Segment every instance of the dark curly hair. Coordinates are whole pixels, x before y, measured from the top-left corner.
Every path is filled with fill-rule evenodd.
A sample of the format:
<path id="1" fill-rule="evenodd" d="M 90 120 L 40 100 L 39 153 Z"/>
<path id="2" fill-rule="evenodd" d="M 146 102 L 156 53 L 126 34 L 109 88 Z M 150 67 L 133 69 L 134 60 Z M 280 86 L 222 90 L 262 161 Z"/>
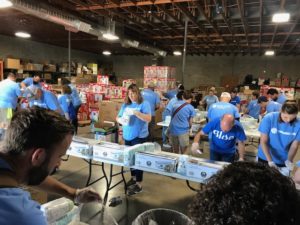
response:
<path id="1" fill-rule="evenodd" d="M 244 162 L 235 162 L 227 167 L 212 178 L 203 190 L 197 193 L 193 201 L 189 206 L 189 213 L 192 220 L 194 220 L 196 225 L 287 225 L 293 225 L 300 224 L 299 218 L 300 200 L 295 185 L 291 179 L 280 174 L 278 170 L 269 167 L 260 163 Z"/>

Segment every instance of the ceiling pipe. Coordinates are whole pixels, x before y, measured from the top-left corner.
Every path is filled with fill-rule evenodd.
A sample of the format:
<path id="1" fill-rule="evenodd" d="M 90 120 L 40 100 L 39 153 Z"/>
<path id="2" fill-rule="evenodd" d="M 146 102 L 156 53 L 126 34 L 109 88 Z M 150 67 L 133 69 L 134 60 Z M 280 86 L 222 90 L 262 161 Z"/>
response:
<path id="1" fill-rule="evenodd" d="M 64 12 L 52 9 L 43 8 L 40 6 L 36 6 L 27 2 L 19 0 L 13 0 L 13 8 L 24 13 L 37 17 L 44 20 L 58 24 L 64 26 L 66 30 L 77 33 L 79 31 L 87 33 L 98 37 L 98 40 L 109 43 L 112 42 L 103 38 L 103 34 L 108 30 L 104 27 L 96 27 L 92 25 L 75 18 L 72 16 L 67 15 Z M 123 47 L 130 47 L 147 52 L 148 52 L 157 56 L 166 56 L 167 52 L 163 50 L 147 45 L 141 43 L 135 40 L 127 39 L 123 37 L 119 37 L 121 38 L 116 42 L 120 42 Z"/>

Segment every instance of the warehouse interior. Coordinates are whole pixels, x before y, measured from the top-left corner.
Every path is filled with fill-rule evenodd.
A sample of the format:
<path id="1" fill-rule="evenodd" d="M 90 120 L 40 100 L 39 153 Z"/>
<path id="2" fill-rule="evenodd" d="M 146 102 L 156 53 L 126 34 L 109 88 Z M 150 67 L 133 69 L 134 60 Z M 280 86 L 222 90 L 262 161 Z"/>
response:
<path id="1" fill-rule="evenodd" d="M 258 91 L 261 96 L 268 96 L 265 84 L 270 88 L 274 88 L 294 102 L 300 111 L 300 0 L 113 0 L 0 0 L 0 86 L 10 73 L 16 74 L 16 82 L 20 83 L 29 77 L 40 76 L 44 88 L 56 94 L 61 94 L 63 79 L 69 79 L 78 90 L 82 103 L 77 116 L 79 122 L 78 137 L 118 143 L 123 146 L 125 140 L 116 118 L 128 92 L 128 86 L 132 83 L 136 84 L 141 90 L 154 82 L 161 101 L 155 115 L 154 142 L 158 143 L 163 152 L 173 152 L 170 148 L 166 148 L 162 139 L 163 125 L 156 124 L 164 120 L 163 114 L 167 104 L 163 101 L 167 92 L 171 90 L 178 90 L 178 84 L 182 84 L 186 90 L 191 90 L 193 97 L 200 96 L 202 100 L 214 87 L 215 95 L 220 99 L 222 93 L 236 90 L 241 100 L 240 114 L 246 114 L 247 104 L 251 101 L 252 93 Z M 81 224 L 113 224 L 128 225 L 133 223 L 137 216 L 150 209 L 165 208 L 189 215 L 189 206 L 198 190 L 202 190 L 203 185 L 191 180 L 192 191 L 188 186 L 186 180 L 145 170 L 143 192 L 132 196 L 127 196 L 123 182 L 110 190 L 104 205 L 96 203 L 87 203 L 81 210 Z M 78 188 L 84 188 L 92 167 L 92 181 L 103 175 L 99 161 L 95 160 L 90 167 L 88 159 L 68 154 L 63 159 L 60 166 L 52 176 L 65 184 Z M 261 136 L 247 136 L 245 161 L 256 161 Z M 60 197 L 55 194 L 47 194 L 43 191 L 30 190 L 33 199 L 42 204 Z M 210 160 L 209 142 L 207 140 L 200 144 L 203 154 L 194 156 Z M 106 191 L 105 179 L 91 185 L 104 199 Z M 206 110 L 197 99 L 196 114 L 201 114 L 201 124 L 205 119 L 201 113 Z M 158 71 L 164 68 L 168 71 L 165 77 L 153 77 L 152 70 Z M 292 159 L 295 166 L 291 173 L 291 177 L 297 169 L 296 163 L 300 160 L 300 150 Z M 113 170 L 118 173 L 123 167 L 115 163 Z M 195 135 L 195 131 L 188 141 L 191 148 Z M 104 163 L 105 170 L 109 172 L 111 163 Z M 274 20 L 276 14 L 287 17 Z M 113 183 L 121 179 L 120 175 L 113 178 Z M 130 180 L 129 170 L 125 175 L 126 181 Z M 117 199 L 116 205 L 109 205 Z M 113 103 L 107 106 L 105 101 Z M 259 124 L 255 127 L 257 134 Z M 107 125 L 107 121 L 114 124 Z"/>

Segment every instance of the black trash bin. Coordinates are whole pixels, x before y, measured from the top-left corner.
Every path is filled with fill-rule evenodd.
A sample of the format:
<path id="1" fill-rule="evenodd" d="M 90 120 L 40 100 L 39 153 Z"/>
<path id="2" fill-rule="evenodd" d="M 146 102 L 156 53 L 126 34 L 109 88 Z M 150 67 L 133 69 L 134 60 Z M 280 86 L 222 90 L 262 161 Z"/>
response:
<path id="1" fill-rule="evenodd" d="M 141 214 L 133 221 L 132 225 L 194 225 L 194 224 L 191 219 L 190 219 L 185 215 L 177 211 L 163 208 L 156 208 L 158 209 L 153 209 L 146 211 Z"/>

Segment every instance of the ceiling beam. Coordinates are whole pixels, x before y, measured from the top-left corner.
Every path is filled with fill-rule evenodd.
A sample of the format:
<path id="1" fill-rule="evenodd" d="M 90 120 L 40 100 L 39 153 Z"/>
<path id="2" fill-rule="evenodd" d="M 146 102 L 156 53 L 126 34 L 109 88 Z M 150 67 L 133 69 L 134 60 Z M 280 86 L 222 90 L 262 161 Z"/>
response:
<path id="1" fill-rule="evenodd" d="M 259 46 L 261 46 L 262 34 L 261 36 L 262 32 L 262 28 L 263 14 L 263 0 L 260 0 L 260 6 L 259 10 L 260 18 L 260 22 L 259 37 Z"/>
<path id="2" fill-rule="evenodd" d="M 153 1 L 149 0 L 147 1 L 139 1 L 135 3 L 131 2 L 121 2 L 117 5 L 114 3 L 110 4 L 106 4 L 103 6 L 99 4 L 100 5 L 88 6 L 82 6 L 75 8 L 79 11 L 85 11 L 93 9 L 100 9 L 117 8 L 121 8 L 137 6 L 144 6 L 155 5 L 170 4 L 175 3 L 190 2 L 194 2 L 199 0 L 151 0 Z M 113 0 L 116 1 L 118 0 Z"/>
<path id="3" fill-rule="evenodd" d="M 243 27 L 244 31 L 247 44 L 248 46 L 249 44 L 248 31 L 247 24 L 245 20 L 245 12 L 243 0 L 237 0 L 237 4 L 238 8 L 240 14 Z"/>
<path id="4" fill-rule="evenodd" d="M 288 50 L 287 54 L 291 54 L 293 50 L 297 47 L 300 42 L 300 40 L 299 40 Z"/>
<path id="5" fill-rule="evenodd" d="M 270 45 L 270 48 L 272 48 L 276 35 L 278 27 L 278 24 L 276 24 L 274 30 Z M 286 0 L 281 0 L 280 3 L 280 10 L 283 10 L 285 5 Z"/>
<path id="6" fill-rule="evenodd" d="M 281 51 L 283 49 L 291 34 L 294 30 L 298 24 L 300 19 L 300 13 L 298 13 L 298 14 L 294 23 L 290 29 L 286 37 L 282 43 L 281 47 L 280 48 Z M 297 0 L 297 8 L 296 6 L 297 10 L 295 10 L 299 12 L 300 9 L 300 0 Z"/>

